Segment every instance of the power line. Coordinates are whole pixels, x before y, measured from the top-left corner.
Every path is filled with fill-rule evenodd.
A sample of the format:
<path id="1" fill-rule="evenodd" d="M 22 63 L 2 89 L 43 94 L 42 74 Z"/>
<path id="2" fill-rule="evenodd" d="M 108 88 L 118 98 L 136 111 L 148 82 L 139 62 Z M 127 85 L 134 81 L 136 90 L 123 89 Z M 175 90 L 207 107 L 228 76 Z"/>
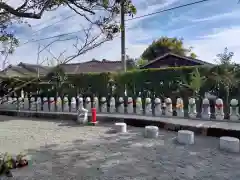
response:
<path id="1" fill-rule="evenodd" d="M 125 20 L 125 21 L 129 21 L 142 18 L 150 16 L 161 13 L 173 10 L 178 9 L 185 7 L 187 7 L 193 5 L 198 4 L 209 1 L 211 0 L 201 0 L 199 1 L 198 1 L 190 3 L 185 4 L 170 8 L 159 11 L 152 13 L 146 14 L 141 16 L 137 16 L 130 19 Z"/>
<path id="2" fill-rule="evenodd" d="M 133 18 L 125 20 L 125 21 L 129 21 L 138 19 L 153 15 L 158 14 L 169 11 L 181 8 L 186 7 L 193 5 L 199 4 L 204 2 L 211 1 L 209 0 L 202 0 L 194 2 L 181 5 L 166 9 L 152 13 L 149 13 L 141 16 L 137 16 Z M 29 41 L 24 43 L 23 45 L 30 43 L 46 40 L 47 40 L 55 38 L 69 35 L 77 33 L 82 31 L 84 30 L 80 30 L 78 31 L 72 32 L 60 34 L 59 35 L 51 36 L 44 38 L 33 40 Z"/>

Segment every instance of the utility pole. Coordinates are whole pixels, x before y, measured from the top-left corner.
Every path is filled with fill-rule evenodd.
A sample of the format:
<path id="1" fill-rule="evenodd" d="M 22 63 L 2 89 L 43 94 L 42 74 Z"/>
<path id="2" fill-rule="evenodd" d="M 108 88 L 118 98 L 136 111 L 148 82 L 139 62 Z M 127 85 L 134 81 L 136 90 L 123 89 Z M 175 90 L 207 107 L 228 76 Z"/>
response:
<path id="1" fill-rule="evenodd" d="M 126 61 L 125 46 L 125 13 L 124 8 L 125 10 L 124 3 L 125 0 L 121 0 L 121 23 L 120 27 L 121 31 L 121 58 L 123 70 L 123 72 L 126 72 L 127 68 L 126 67 Z"/>

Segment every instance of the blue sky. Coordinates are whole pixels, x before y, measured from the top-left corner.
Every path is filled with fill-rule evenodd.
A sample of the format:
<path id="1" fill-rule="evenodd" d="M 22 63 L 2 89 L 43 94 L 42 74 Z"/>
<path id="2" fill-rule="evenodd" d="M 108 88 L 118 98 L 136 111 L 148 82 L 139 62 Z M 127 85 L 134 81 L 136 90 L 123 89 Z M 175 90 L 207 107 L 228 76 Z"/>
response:
<path id="1" fill-rule="evenodd" d="M 240 42 L 237 40 L 240 35 L 240 5 L 237 0 L 209 0 L 211 1 L 175 10 L 162 13 L 147 17 L 126 22 L 126 53 L 131 57 L 137 58 L 152 41 L 162 36 L 184 38 L 186 47 L 192 46 L 194 51 L 198 56 L 198 58 L 209 62 L 214 62 L 216 58 L 216 54 L 220 53 L 227 47 L 236 54 L 233 59 L 236 63 L 240 63 Z M 9 63 L 14 64 L 21 62 L 32 63 L 36 63 L 37 55 L 37 50 L 39 43 L 42 46 L 50 41 L 48 40 L 25 44 L 23 43 L 32 39 L 39 39 L 64 33 L 74 32 L 80 30 L 85 23 L 79 16 L 74 16 L 66 20 L 63 19 L 75 13 L 69 11 L 66 7 L 53 12 L 46 13 L 41 20 L 28 20 L 32 27 L 15 25 L 12 29 L 21 40 L 21 45 L 12 56 L 9 57 Z M 99 59 L 120 60 L 121 55 L 120 46 L 121 48 L 119 36 L 112 41 L 104 44 L 100 47 L 93 50 L 75 59 L 73 62 L 82 62 L 90 60 L 94 58 Z M 133 2 L 137 8 L 138 12 L 136 16 L 139 16 L 179 5 L 196 1 L 197 0 L 134 0 Z M 66 50 L 65 57 L 73 52 L 73 40 L 63 42 L 59 42 L 54 44 L 50 47 L 50 51 L 43 51 L 40 55 L 40 62 L 47 58 L 52 58 L 51 53 L 57 56 L 62 52 Z M 62 21 L 50 27 L 35 33 L 33 32 L 60 20 Z M 23 0 L 12 0 L 12 3 L 14 4 Z M 71 36 L 81 36 L 81 33 L 76 33 Z"/>

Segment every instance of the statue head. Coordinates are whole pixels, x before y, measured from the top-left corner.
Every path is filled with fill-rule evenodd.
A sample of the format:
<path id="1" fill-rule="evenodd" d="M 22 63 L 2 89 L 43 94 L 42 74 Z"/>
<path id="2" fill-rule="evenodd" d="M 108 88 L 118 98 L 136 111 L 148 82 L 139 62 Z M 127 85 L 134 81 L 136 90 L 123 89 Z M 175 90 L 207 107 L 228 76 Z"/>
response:
<path id="1" fill-rule="evenodd" d="M 76 103 L 76 99 L 77 98 L 73 97 L 71 98 L 71 102 L 72 102 Z"/>
<path id="2" fill-rule="evenodd" d="M 192 105 L 196 104 L 195 98 L 189 98 L 189 104 Z"/>
<path id="3" fill-rule="evenodd" d="M 206 104 L 209 105 L 209 103 L 210 103 L 208 98 L 204 98 L 202 102 L 202 104 Z"/>
<path id="4" fill-rule="evenodd" d="M 230 105 L 233 106 L 237 106 L 238 104 L 238 100 L 237 99 L 233 99 L 230 101 Z"/>
<path id="5" fill-rule="evenodd" d="M 115 98 L 113 97 L 111 97 L 110 100 L 111 102 L 115 102 Z"/>
<path id="6" fill-rule="evenodd" d="M 63 99 L 65 103 L 66 102 L 68 101 L 68 97 L 64 97 Z"/>
<path id="7" fill-rule="evenodd" d="M 41 100 L 41 97 L 37 97 L 37 102 L 41 102 L 42 98 Z"/>
<path id="8" fill-rule="evenodd" d="M 217 101 L 215 103 L 218 105 L 222 105 L 223 104 L 223 100 L 219 98 L 215 100 Z"/>
<path id="9" fill-rule="evenodd" d="M 159 98 L 155 98 L 155 104 L 160 104 L 161 103 L 161 99 Z"/>
<path id="10" fill-rule="evenodd" d="M 79 102 L 79 103 L 83 103 L 83 98 L 81 97 L 78 98 Z"/>
<path id="11" fill-rule="evenodd" d="M 151 99 L 150 98 L 146 98 L 146 104 L 150 104 L 151 103 Z"/>
<path id="12" fill-rule="evenodd" d="M 132 97 L 128 97 L 128 101 L 129 103 L 133 102 L 133 101 Z"/>
<path id="13" fill-rule="evenodd" d="M 94 102 L 98 102 L 98 97 L 94 97 L 93 100 Z"/>
<path id="14" fill-rule="evenodd" d="M 101 100 L 101 102 L 106 102 L 106 97 L 102 97 Z"/>
<path id="15" fill-rule="evenodd" d="M 136 102 L 137 103 L 139 104 L 143 102 L 142 101 L 141 97 L 137 97 Z"/>
<path id="16" fill-rule="evenodd" d="M 50 97 L 50 101 L 54 101 L 54 97 Z"/>
<path id="17" fill-rule="evenodd" d="M 47 97 L 43 97 L 43 101 L 45 102 L 49 99 Z"/>
<path id="18" fill-rule="evenodd" d="M 171 98 L 166 98 L 165 101 L 166 104 L 172 104 L 172 102 Z"/>
<path id="19" fill-rule="evenodd" d="M 91 102 L 91 98 L 89 97 L 87 97 L 86 100 L 87 103 Z"/>
<path id="20" fill-rule="evenodd" d="M 119 102 L 122 103 L 124 102 L 124 99 L 121 97 L 119 97 Z"/>
<path id="21" fill-rule="evenodd" d="M 176 103 L 177 104 L 183 104 L 183 102 L 182 98 L 177 98 Z"/>

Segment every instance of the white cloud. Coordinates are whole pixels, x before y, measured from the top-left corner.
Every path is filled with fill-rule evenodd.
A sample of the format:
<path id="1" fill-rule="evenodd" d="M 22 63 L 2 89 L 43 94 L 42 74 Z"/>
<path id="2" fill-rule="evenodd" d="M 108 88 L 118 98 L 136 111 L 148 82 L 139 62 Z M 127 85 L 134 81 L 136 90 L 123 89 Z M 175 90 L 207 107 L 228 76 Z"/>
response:
<path id="1" fill-rule="evenodd" d="M 206 61 L 211 62 L 215 59 L 217 54 L 222 53 L 225 47 L 228 47 L 229 51 L 233 51 L 235 55 L 234 55 L 233 59 L 236 63 L 240 63 L 240 54 L 239 50 L 240 48 L 240 44 L 237 38 L 240 37 L 240 26 L 235 26 L 235 27 L 223 29 L 222 30 L 218 29 L 218 32 L 210 34 L 207 36 L 200 37 L 198 40 L 188 41 L 187 43 L 192 46 L 194 47 L 194 53 L 195 51 L 198 56 L 199 54 L 199 58 Z"/>

